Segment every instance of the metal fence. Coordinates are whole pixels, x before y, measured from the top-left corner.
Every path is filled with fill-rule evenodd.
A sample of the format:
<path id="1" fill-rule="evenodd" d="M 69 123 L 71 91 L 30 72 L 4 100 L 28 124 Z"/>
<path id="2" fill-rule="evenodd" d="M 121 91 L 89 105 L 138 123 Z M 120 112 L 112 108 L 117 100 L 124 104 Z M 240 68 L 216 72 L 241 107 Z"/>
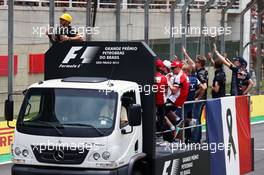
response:
<path id="1" fill-rule="evenodd" d="M 200 100 L 196 101 L 186 101 L 182 107 L 182 122 L 178 123 L 176 127 L 176 136 L 173 142 L 177 141 L 183 143 L 202 143 L 207 140 L 207 136 L 206 132 L 208 132 L 206 128 L 206 101 L 208 100 Z M 159 135 L 173 132 L 173 131 L 169 129 L 164 131 L 158 132 L 156 132 L 156 135 Z M 191 118 L 187 118 L 189 117 L 186 111 L 187 105 L 191 105 L 192 109 L 188 109 L 191 111 Z M 248 102 L 249 115 L 251 112 L 251 99 L 249 94 L 248 96 Z M 189 125 L 189 119 L 193 120 L 197 121 L 193 124 Z M 186 136 L 186 132 L 187 130 L 191 130 L 188 132 L 192 134 L 188 136 Z"/>
<path id="2" fill-rule="evenodd" d="M 58 7 L 67 7 L 71 8 L 78 7 L 86 7 L 86 0 L 55 0 L 55 6 Z M 49 0 L 15 0 L 14 3 L 18 6 L 34 6 L 45 7 L 49 6 Z M 121 8 L 124 9 L 130 9 L 132 8 L 137 9 L 144 8 L 144 0 L 123 0 L 121 3 Z M 174 1 L 170 0 L 152 0 L 149 7 L 151 9 L 165 9 L 169 10 L 171 5 Z M 115 0 L 97 0 L 97 8 L 115 8 L 116 5 Z M 213 8 L 221 8 L 226 7 L 229 1 L 227 0 L 216 0 L 214 4 L 210 7 Z M 190 6 L 191 8 L 198 9 L 203 6 L 205 5 L 208 0 L 194 0 L 194 1 Z M 240 0 L 238 0 L 232 5 L 231 9 L 234 9 L 239 10 L 240 8 Z M 0 5 L 7 5 L 7 0 L 0 0 Z M 182 8 L 183 4 L 184 4 L 184 0 L 183 0 L 178 4 L 177 8 Z"/>

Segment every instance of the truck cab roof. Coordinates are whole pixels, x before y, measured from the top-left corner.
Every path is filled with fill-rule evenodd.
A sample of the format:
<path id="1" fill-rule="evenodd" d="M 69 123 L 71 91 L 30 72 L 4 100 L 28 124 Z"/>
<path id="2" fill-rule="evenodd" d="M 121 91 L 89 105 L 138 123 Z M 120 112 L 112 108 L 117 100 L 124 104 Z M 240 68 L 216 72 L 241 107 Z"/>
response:
<path id="1" fill-rule="evenodd" d="M 138 88 L 138 84 L 134 82 L 121 80 L 111 80 L 106 78 L 96 77 L 67 77 L 69 78 L 59 79 L 55 79 L 43 81 L 41 81 L 37 83 L 32 84 L 29 88 L 63 88 L 84 89 L 96 89 L 100 90 L 122 92 L 122 91 L 131 90 Z"/>

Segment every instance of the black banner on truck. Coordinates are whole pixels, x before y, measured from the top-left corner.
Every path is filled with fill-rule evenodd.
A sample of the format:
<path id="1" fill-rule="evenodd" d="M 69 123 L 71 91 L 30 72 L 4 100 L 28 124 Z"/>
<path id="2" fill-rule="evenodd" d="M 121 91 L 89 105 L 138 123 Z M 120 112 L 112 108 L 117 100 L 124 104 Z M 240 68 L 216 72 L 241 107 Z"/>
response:
<path id="1" fill-rule="evenodd" d="M 172 154 L 166 156 L 166 154 L 157 155 L 156 164 L 156 173 L 159 175 L 210 175 L 210 166 L 209 151 L 201 151 L 203 150 L 192 151 L 188 151 L 176 152 Z"/>
<path id="2" fill-rule="evenodd" d="M 45 69 L 45 79 L 63 78 L 72 76 L 91 77 L 106 77 L 110 79 L 127 80 L 136 82 L 139 84 L 146 84 L 153 83 L 154 71 L 154 58 L 157 56 L 144 43 L 138 42 L 84 42 L 80 43 L 57 43 L 52 46 L 45 55 L 46 56 Z"/>

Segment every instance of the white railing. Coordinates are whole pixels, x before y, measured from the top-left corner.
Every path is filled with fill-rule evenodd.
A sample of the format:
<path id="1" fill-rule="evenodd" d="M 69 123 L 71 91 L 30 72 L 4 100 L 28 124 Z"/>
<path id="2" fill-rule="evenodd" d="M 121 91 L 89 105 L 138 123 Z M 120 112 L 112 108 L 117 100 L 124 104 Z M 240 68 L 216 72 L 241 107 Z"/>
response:
<path id="1" fill-rule="evenodd" d="M 78 7 L 86 7 L 86 0 L 55 0 L 55 6 L 58 7 L 67 7 L 71 8 Z M 49 6 L 49 0 L 15 0 L 14 2 L 16 6 L 34 6 L 45 7 Z M 170 7 L 172 2 L 175 2 L 172 0 L 153 0 L 151 4 L 150 5 L 150 9 L 165 9 L 169 10 Z M 121 4 L 121 8 L 124 9 L 139 9 L 144 8 L 144 2 L 143 0 L 139 3 L 128 3 L 127 4 L 128 0 L 122 0 Z M 97 0 L 97 8 L 111 8 L 115 8 L 116 4 L 113 0 L 108 0 L 108 2 L 106 2 L 102 0 Z M 194 0 L 194 1 L 190 6 L 191 8 L 198 9 L 205 5 L 205 3 L 209 0 Z M 228 4 L 229 0 L 216 0 L 216 2 L 210 7 L 215 8 L 222 8 L 226 6 Z M 234 4 L 231 9 L 235 9 L 239 10 L 240 8 L 240 0 L 237 0 Z M 0 5 L 7 5 L 7 0 L 0 0 Z M 183 5 L 184 0 L 182 0 L 180 4 L 178 4 L 177 8 L 181 8 Z"/>

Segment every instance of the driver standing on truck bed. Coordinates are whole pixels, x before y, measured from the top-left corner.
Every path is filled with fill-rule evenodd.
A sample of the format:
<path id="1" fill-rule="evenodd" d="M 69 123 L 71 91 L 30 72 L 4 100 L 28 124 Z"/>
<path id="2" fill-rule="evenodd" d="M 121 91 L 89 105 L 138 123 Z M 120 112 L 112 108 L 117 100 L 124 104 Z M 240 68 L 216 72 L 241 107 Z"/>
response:
<path id="1" fill-rule="evenodd" d="M 173 73 L 173 82 L 172 84 L 169 80 L 168 82 L 168 85 L 171 91 L 171 93 L 169 96 L 167 100 L 166 106 L 169 105 L 173 104 L 174 108 L 174 112 L 175 114 L 173 118 L 172 116 L 174 115 L 168 115 L 169 118 L 173 123 L 177 125 L 181 123 L 182 119 L 182 107 L 188 96 L 189 88 L 189 81 L 188 77 L 182 70 L 183 65 L 182 62 L 178 61 L 173 61 L 171 64 L 171 69 Z M 171 112 L 167 113 L 170 114 Z"/>
<path id="2" fill-rule="evenodd" d="M 155 83 L 157 87 L 157 91 L 155 94 L 156 103 L 157 115 L 157 131 L 162 131 L 163 129 L 164 120 L 165 114 L 165 110 L 164 106 L 166 98 L 165 94 L 167 90 L 168 86 L 168 82 L 166 76 L 163 75 L 165 67 L 165 66 L 162 60 L 161 59 L 157 59 L 156 62 L 156 68 Z"/>
<path id="3" fill-rule="evenodd" d="M 59 19 L 60 21 L 60 25 L 55 31 L 53 30 L 52 34 L 51 34 L 47 32 L 47 34 L 51 43 L 57 42 L 74 41 L 83 41 L 82 37 L 77 33 L 76 29 L 71 26 L 70 24 L 72 21 L 72 16 L 68 13 L 63 13 Z"/>
<path id="4" fill-rule="evenodd" d="M 232 72 L 231 88 L 231 92 L 230 92 L 232 96 L 243 95 L 245 95 L 249 93 L 252 88 L 254 84 L 254 83 L 251 78 L 250 74 L 247 70 L 247 62 L 241 57 L 237 57 L 234 59 L 234 63 L 233 63 L 228 59 L 221 55 L 218 51 L 216 47 L 216 45 L 214 45 L 214 51 L 219 60 L 221 60 L 223 64 L 229 68 Z"/>

